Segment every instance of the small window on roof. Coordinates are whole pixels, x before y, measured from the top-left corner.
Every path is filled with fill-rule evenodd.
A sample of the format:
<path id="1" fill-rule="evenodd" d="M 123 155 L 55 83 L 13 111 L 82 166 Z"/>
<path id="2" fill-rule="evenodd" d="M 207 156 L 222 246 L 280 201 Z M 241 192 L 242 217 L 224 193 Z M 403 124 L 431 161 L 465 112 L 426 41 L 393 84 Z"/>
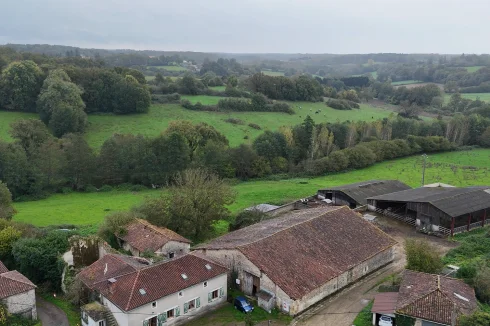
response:
<path id="1" fill-rule="evenodd" d="M 156 308 L 157 306 L 157 302 L 155 301 L 156 302 L 152 302 L 151 306 L 152 304 L 152 308 Z"/>
<path id="2" fill-rule="evenodd" d="M 188 276 L 187 275 L 183 273 L 182 275 L 181 273 L 181 277 L 185 280 L 189 279 L 188 278 Z"/>
<path id="3" fill-rule="evenodd" d="M 207 270 L 211 270 L 213 268 L 208 264 L 205 265 L 205 266 Z"/>
<path id="4" fill-rule="evenodd" d="M 139 288 L 139 293 L 142 295 L 146 295 L 146 291 L 145 290 L 141 288 L 140 290 Z"/>

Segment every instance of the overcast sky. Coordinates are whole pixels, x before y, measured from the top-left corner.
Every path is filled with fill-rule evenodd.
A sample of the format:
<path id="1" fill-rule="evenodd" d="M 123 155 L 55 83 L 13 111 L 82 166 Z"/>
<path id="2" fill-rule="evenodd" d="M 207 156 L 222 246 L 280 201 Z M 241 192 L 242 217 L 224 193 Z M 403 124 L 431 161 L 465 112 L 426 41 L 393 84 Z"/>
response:
<path id="1" fill-rule="evenodd" d="M 101 48 L 119 48 L 246 53 L 363 53 L 382 52 L 427 53 L 490 53 L 490 43 L 488 39 L 490 23 L 490 0 L 1 0 L 0 43 L 42 43 Z"/>

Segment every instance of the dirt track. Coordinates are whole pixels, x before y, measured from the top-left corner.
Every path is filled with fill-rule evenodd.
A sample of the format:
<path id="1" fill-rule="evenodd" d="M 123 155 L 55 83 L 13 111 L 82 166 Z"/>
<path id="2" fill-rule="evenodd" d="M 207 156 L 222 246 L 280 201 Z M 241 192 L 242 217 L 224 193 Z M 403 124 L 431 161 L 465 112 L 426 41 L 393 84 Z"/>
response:
<path id="1" fill-rule="evenodd" d="M 351 326 L 356 316 L 369 301 L 373 299 L 376 293 L 377 283 L 394 273 L 402 272 L 406 262 L 406 258 L 403 246 L 404 240 L 411 237 L 424 238 L 438 247 L 442 255 L 457 245 L 453 242 L 432 236 L 428 236 L 415 232 L 414 228 L 397 221 L 384 217 L 378 217 L 377 221 L 377 225 L 397 241 L 395 259 L 393 263 L 368 276 L 360 282 L 344 290 L 338 294 L 317 305 L 294 320 L 290 325 L 307 326 Z"/>
<path id="2" fill-rule="evenodd" d="M 43 326 L 69 326 L 69 323 L 66 314 L 59 308 L 53 304 L 44 300 L 38 295 L 36 297 L 36 302 L 38 318 L 41 320 Z"/>

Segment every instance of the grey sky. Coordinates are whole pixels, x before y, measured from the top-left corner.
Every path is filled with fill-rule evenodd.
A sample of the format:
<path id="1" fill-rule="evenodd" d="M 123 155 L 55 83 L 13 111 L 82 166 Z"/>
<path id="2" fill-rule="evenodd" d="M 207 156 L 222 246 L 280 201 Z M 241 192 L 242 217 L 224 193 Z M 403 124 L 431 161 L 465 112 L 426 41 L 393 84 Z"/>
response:
<path id="1" fill-rule="evenodd" d="M 372 52 L 449 53 L 490 53 L 490 43 L 486 41 L 490 24 L 490 0 L 171 0 L 2 0 L 0 23 L 0 43 L 43 43 L 102 48 L 119 48 L 202 51 L 206 52 L 275 53 L 368 53 Z"/>

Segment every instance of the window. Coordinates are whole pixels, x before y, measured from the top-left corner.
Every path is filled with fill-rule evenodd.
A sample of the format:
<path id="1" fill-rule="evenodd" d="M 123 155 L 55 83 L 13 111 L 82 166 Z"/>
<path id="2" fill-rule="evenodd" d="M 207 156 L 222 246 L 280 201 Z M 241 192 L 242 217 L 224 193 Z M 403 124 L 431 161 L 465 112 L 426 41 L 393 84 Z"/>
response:
<path id="1" fill-rule="evenodd" d="M 188 304 L 188 310 L 191 310 L 195 308 L 196 307 L 195 300 L 196 299 L 189 301 Z"/>
<path id="2" fill-rule="evenodd" d="M 170 252 L 169 251 L 168 256 L 169 259 L 174 258 L 175 254 L 174 252 Z"/>
<path id="3" fill-rule="evenodd" d="M 213 300 L 218 298 L 219 296 L 219 290 L 216 290 L 212 292 L 212 298 Z"/>
<path id="4" fill-rule="evenodd" d="M 178 293 L 178 297 L 181 298 L 182 298 L 184 294 L 183 295 L 183 291 L 181 291 Z"/>
<path id="5" fill-rule="evenodd" d="M 174 318 L 175 316 L 175 310 L 173 309 L 169 310 L 167 312 L 167 319 Z"/>
<path id="6" fill-rule="evenodd" d="M 155 301 L 156 302 L 152 302 L 151 306 L 153 307 L 151 308 L 156 308 L 157 306 L 157 302 Z"/>
<path id="7" fill-rule="evenodd" d="M 98 326 L 105 326 L 105 321 L 101 320 L 103 321 L 99 321 Z"/>
<path id="8" fill-rule="evenodd" d="M 208 282 L 204 282 L 203 285 L 204 288 L 208 286 Z"/>
<path id="9" fill-rule="evenodd" d="M 184 303 L 184 314 L 188 313 L 188 312 L 198 308 L 200 307 L 200 297 L 198 297 L 194 299 Z"/>

